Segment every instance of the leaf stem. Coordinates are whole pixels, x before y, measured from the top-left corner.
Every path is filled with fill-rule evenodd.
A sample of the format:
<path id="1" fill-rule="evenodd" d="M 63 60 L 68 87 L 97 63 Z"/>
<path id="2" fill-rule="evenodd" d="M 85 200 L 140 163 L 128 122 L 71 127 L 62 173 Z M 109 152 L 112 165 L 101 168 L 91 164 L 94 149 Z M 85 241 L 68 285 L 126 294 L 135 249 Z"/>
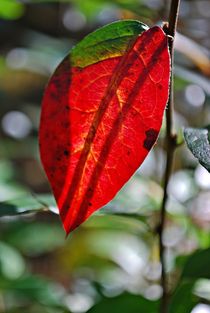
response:
<path id="1" fill-rule="evenodd" d="M 167 313 L 168 309 L 168 297 L 167 282 L 164 253 L 165 255 L 165 249 L 163 241 L 163 235 L 165 226 L 166 218 L 166 206 L 168 198 L 167 188 L 172 169 L 174 154 L 175 150 L 177 146 L 176 139 L 176 134 L 173 133 L 173 123 L 174 101 L 174 96 L 173 75 L 174 53 L 174 38 L 176 30 L 178 17 L 179 8 L 180 0 L 172 0 L 171 3 L 169 18 L 169 23 L 164 26 L 164 30 L 168 36 L 168 40 L 169 48 L 171 59 L 171 72 L 170 85 L 169 96 L 166 113 L 166 148 L 167 156 L 165 172 L 164 179 L 164 192 L 162 202 L 160 215 L 159 236 L 159 246 L 160 260 L 162 268 L 161 277 L 161 284 L 163 292 L 161 302 L 160 309 L 160 313 Z"/>

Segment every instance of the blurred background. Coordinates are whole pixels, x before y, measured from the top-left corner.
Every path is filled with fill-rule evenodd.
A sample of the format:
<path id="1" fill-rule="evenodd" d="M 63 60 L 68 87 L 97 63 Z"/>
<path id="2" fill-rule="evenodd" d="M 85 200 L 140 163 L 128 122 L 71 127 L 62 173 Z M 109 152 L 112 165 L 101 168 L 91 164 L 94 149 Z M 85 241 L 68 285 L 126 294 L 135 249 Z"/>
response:
<path id="1" fill-rule="evenodd" d="M 116 20 L 128 18 L 137 19 L 151 26 L 167 20 L 170 2 L 166 0 L 69 0 L 62 1 L 15 0 L 0 0 L 0 312 L 17 313 L 49 313 L 116 312 L 127 313 L 146 312 L 153 313 L 157 312 L 162 290 L 160 284 L 161 265 L 159 260 L 157 227 L 162 196 L 162 178 L 166 159 L 163 140 L 165 129 L 163 125 L 158 142 L 142 166 L 124 187 L 113 201 L 93 216 L 66 239 L 49 186 L 39 160 L 37 140 L 41 101 L 45 85 L 58 64 L 73 46 L 88 33 L 99 27 Z M 167 208 L 167 221 L 164 237 L 169 285 L 171 294 L 170 313 L 210 313 L 210 174 L 200 165 L 183 144 L 177 151 L 173 172 L 168 188 L 170 199 Z M 182 127 L 188 126 L 202 127 L 210 122 L 210 0 L 182 0 L 177 35 L 175 43 L 175 127 L 181 143 L 182 139 Z"/>

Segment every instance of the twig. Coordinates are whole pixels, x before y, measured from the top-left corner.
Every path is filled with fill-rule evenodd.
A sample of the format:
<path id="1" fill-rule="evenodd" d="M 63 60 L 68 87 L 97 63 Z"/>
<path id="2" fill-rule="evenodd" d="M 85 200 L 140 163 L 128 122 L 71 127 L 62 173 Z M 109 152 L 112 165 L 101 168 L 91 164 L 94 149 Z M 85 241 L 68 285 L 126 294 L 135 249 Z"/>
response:
<path id="1" fill-rule="evenodd" d="M 169 96 L 166 113 L 166 146 L 167 156 L 165 173 L 164 182 L 164 193 L 162 202 L 160 218 L 159 235 L 159 241 L 160 259 L 162 267 L 161 280 L 162 289 L 163 291 L 160 308 L 160 313 L 167 313 L 168 309 L 168 296 L 166 274 L 164 254 L 165 250 L 163 242 L 163 234 L 165 225 L 166 215 L 166 205 L 168 198 L 167 188 L 172 169 L 174 153 L 176 146 L 177 148 L 176 140 L 176 136 L 173 132 L 173 122 L 174 100 L 173 73 L 174 51 L 174 38 L 176 30 L 179 8 L 180 0 L 172 0 L 171 5 L 168 25 L 164 25 L 164 30 L 168 36 L 169 48 L 171 59 L 171 76 Z"/>

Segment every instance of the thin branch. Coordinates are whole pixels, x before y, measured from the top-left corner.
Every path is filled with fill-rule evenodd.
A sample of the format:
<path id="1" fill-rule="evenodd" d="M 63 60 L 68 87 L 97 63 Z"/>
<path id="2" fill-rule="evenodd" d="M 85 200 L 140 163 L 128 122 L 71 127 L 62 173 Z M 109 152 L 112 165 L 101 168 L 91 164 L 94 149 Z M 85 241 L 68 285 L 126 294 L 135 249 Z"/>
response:
<path id="1" fill-rule="evenodd" d="M 159 237 L 160 260 L 162 265 L 161 282 L 163 292 L 160 309 L 160 313 L 167 313 L 168 309 L 168 297 L 167 284 L 165 264 L 164 253 L 165 255 L 165 250 L 163 242 L 163 234 L 165 226 L 166 216 L 166 205 L 168 198 L 167 188 L 172 169 L 174 153 L 176 146 L 176 136 L 173 132 L 173 123 L 174 101 L 174 97 L 173 74 L 174 52 L 174 38 L 176 30 L 178 17 L 179 8 L 180 0 L 172 0 L 171 5 L 168 25 L 165 25 L 164 30 L 168 36 L 169 49 L 171 58 L 171 76 L 169 97 L 167 106 L 166 115 L 166 146 L 167 156 L 165 173 L 164 182 L 164 191 L 162 203 L 160 216 Z"/>

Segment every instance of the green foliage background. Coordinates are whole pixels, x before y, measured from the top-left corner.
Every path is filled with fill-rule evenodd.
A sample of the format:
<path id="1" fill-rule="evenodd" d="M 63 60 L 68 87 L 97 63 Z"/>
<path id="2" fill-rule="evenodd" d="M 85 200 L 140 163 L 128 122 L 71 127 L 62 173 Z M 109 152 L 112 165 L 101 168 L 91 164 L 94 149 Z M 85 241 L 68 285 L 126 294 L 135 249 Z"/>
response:
<path id="1" fill-rule="evenodd" d="M 150 26 L 167 19 L 169 1 L 153 0 L 148 1 L 138 0 L 96 0 L 34 1 L 1 0 L 0 5 L 0 155 L 0 312 L 19 313 L 109 312 L 133 313 L 138 312 L 158 312 L 159 300 L 161 296 L 160 277 L 161 270 L 158 249 L 158 237 L 156 232 L 162 195 L 162 177 L 165 163 L 164 124 L 158 143 L 140 169 L 111 203 L 98 212 L 66 239 L 57 213 L 57 209 L 48 184 L 39 161 L 37 138 L 41 99 L 45 85 L 56 66 L 73 45 L 94 29 L 117 19 L 130 18 L 138 19 Z M 171 298 L 170 303 L 170 313 L 200 313 L 198 304 L 204 303 L 206 310 L 210 311 L 210 210 L 210 175 L 196 160 L 184 144 L 177 150 L 173 173 L 169 186 L 170 200 L 167 209 L 167 222 L 164 240 Z M 208 1 L 192 1 L 182 0 L 178 30 L 184 37 L 179 37 L 175 45 L 176 50 L 175 59 L 175 128 L 179 135 L 178 140 L 183 141 L 182 126 L 200 127 L 209 124 L 210 110 L 210 54 Z"/>

